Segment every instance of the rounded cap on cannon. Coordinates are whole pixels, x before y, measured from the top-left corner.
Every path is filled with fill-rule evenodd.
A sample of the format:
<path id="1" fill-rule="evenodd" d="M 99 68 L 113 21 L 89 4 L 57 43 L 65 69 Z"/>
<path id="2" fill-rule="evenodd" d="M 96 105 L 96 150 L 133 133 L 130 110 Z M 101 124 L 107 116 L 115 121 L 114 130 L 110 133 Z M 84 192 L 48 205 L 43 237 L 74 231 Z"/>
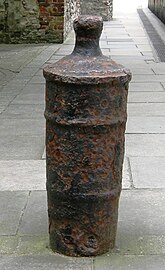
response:
<path id="1" fill-rule="evenodd" d="M 80 16 L 76 19 L 75 19 L 73 24 L 76 36 L 76 41 L 74 50 L 71 54 L 63 58 L 54 64 L 47 66 L 44 70 L 44 75 L 47 81 L 55 81 L 67 83 L 82 84 L 88 84 L 109 83 L 113 81 L 119 84 L 123 84 L 131 80 L 131 75 L 130 71 L 126 69 L 121 65 L 118 64 L 102 54 L 99 44 L 99 39 L 102 32 L 103 24 L 102 17 L 94 16 Z"/>
<path id="2" fill-rule="evenodd" d="M 99 38 L 101 35 L 103 27 L 103 21 L 102 17 L 96 16 L 89 16 L 85 15 L 87 16 L 80 16 L 74 20 L 73 25 L 76 35 L 76 36 L 81 37 L 88 37 L 93 38 L 91 37 Z"/>

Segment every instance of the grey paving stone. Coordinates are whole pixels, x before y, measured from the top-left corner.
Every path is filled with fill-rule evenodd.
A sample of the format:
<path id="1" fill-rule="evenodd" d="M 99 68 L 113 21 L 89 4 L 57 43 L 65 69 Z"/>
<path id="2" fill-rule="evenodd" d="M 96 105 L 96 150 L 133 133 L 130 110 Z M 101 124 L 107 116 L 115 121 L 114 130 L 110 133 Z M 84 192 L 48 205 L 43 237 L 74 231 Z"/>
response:
<path id="1" fill-rule="evenodd" d="M 135 44 L 140 45 L 146 45 L 147 44 L 148 46 L 149 42 L 149 41 L 147 37 L 134 37 L 134 39 L 133 39 L 135 43 Z"/>
<path id="2" fill-rule="evenodd" d="M 57 55 L 62 55 L 63 56 L 71 54 L 73 50 L 73 46 L 72 46 L 68 48 L 67 47 L 69 46 L 63 46 L 61 49 L 60 48 L 56 54 Z"/>
<path id="3" fill-rule="evenodd" d="M 158 92 L 129 92 L 128 97 L 128 102 L 133 102 L 133 103 L 137 102 L 144 103 L 165 103 L 165 92 L 160 92 L 162 93 Z"/>
<path id="4" fill-rule="evenodd" d="M 129 103 L 128 106 L 128 118 L 134 116 L 142 117 L 151 116 L 165 116 L 165 107 L 164 103 Z"/>
<path id="5" fill-rule="evenodd" d="M 165 135 L 163 134 L 126 134 L 126 156 L 132 156 L 139 157 L 143 156 L 158 157 L 162 156 L 163 158 L 165 155 Z"/>
<path id="6" fill-rule="evenodd" d="M 19 255 L 46 255 L 51 253 L 51 251 L 49 247 L 49 235 L 47 234 L 43 234 L 39 236 L 32 235 L 34 236 L 17 236 L 18 241 L 16 248 L 15 248 L 13 253 L 18 256 Z"/>
<path id="7" fill-rule="evenodd" d="M 6 108 L 6 106 L 4 105 L 0 105 L 0 114 L 3 113 L 3 112 Z"/>
<path id="8" fill-rule="evenodd" d="M 124 158 L 123 168 L 122 183 L 122 189 L 129 189 L 131 186 L 131 176 L 129 164 L 129 161 L 127 157 Z"/>
<path id="9" fill-rule="evenodd" d="M 28 68 L 26 67 L 22 69 L 16 76 L 16 78 L 30 78 L 36 74 L 38 70 L 38 68 L 37 67 L 31 68 L 33 67 L 29 68 L 31 67 Z"/>
<path id="10" fill-rule="evenodd" d="M 153 83 L 152 81 L 152 83 L 148 82 L 144 83 L 140 82 L 133 82 L 131 83 L 130 83 L 129 87 L 129 91 L 147 92 L 153 92 L 162 91 L 164 90 L 161 84 L 162 83 L 157 82 Z"/>
<path id="11" fill-rule="evenodd" d="M 45 98 L 43 93 L 22 93 L 14 99 L 11 104 L 30 104 L 39 105 L 37 104 L 41 105 L 45 103 Z"/>
<path id="12" fill-rule="evenodd" d="M 154 255 L 146 256 L 132 256 L 126 255 L 128 256 L 123 256 L 115 255 L 117 256 L 111 255 L 108 257 L 101 257 L 96 259 L 94 263 L 95 270 L 142 270 L 146 269 L 155 270 L 164 270 L 165 259 L 164 256 L 152 256 Z"/>
<path id="13" fill-rule="evenodd" d="M 33 76 L 29 82 L 30 83 L 34 83 L 32 84 L 37 83 L 37 84 L 40 83 L 45 83 L 45 80 L 43 76 Z"/>
<path id="14" fill-rule="evenodd" d="M 137 75 L 135 74 L 133 78 L 133 81 L 138 82 L 136 81 L 141 82 L 165 82 L 165 78 L 164 74 L 162 75 Z"/>
<path id="15" fill-rule="evenodd" d="M 134 67 L 136 68 L 131 68 L 131 72 L 133 75 L 133 77 L 136 73 L 136 75 L 139 74 L 152 74 L 150 75 L 154 74 L 153 70 L 147 66 L 143 68 L 141 67 L 142 68 Z"/>
<path id="16" fill-rule="evenodd" d="M 52 255 L 42 256 L 44 255 L 38 256 L 8 256 L 1 256 L 0 264 L 0 268 L 4 270 L 55 270 L 73 270 L 71 269 L 78 270 L 92 270 L 93 259 L 89 258 L 72 258 L 66 257 L 56 254 L 50 254 Z"/>
<path id="17" fill-rule="evenodd" d="M 43 134 L 43 136 L 33 136 L 29 135 L 27 136 L 11 135 L 13 136 L 8 135 L 6 136 L 1 136 L 0 139 L 0 146 L 1 144 L 0 151 L 0 159 L 3 160 L 36 160 L 41 159 L 45 143 L 45 139 Z"/>
<path id="18" fill-rule="evenodd" d="M 137 190 L 133 190 L 125 191 L 127 190 L 122 191 L 120 201 L 119 209 L 118 230 L 119 234 L 125 236 L 129 235 L 130 236 L 137 236 L 137 238 L 145 236 L 154 236 L 165 237 L 165 228 L 164 224 L 165 216 L 165 189 Z M 129 246 L 129 240 L 126 245 Z"/>
<path id="19" fill-rule="evenodd" d="M 135 188 L 165 188 L 165 169 L 164 171 L 165 163 L 165 157 L 130 157 L 130 162 L 132 174 L 133 182 Z"/>
<path id="20" fill-rule="evenodd" d="M 44 118 L 44 116 L 42 120 L 40 119 L 19 119 L 19 121 L 16 119 L 5 119 L 0 117 L 0 122 L 1 128 L 0 133 L 0 137 L 4 136 L 8 136 L 10 134 L 11 136 L 15 135 L 14 136 L 18 135 L 21 136 L 43 135 L 44 133 L 45 122 Z"/>
<path id="21" fill-rule="evenodd" d="M 142 45 L 138 44 L 137 46 L 139 50 L 144 51 L 152 51 L 152 49 L 150 45 Z"/>
<path id="22" fill-rule="evenodd" d="M 10 254 L 14 253 L 18 245 L 18 238 L 15 236 L 0 236 L 0 254 Z"/>
<path id="23" fill-rule="evenodd" d="M 31 105 L 26 104 L 22 105 L 16 104 L 10 104 L 6 109 L 2 107 L 2 111 L 0 112 L 3 112 L 1 116 L 1 120 L 2 118 L 7 119 L 14 119 L 12 118 L 19 119 L 43 119 L 44 117 L 44 103 L 43 105 L 37 104 L 39 105 Z"/>
<path id="24" fill-rule="evenodd" d="M 115 251 L 113 252 L 116 253 L 117 253 L 121 255 L 153 255 L 151 256 L 158 255 L 165 255 L 165 236 L 150 235 L 140 236 L 129 234 L 123 234 L 119 232 L 118 235 L 116 243 L 117 246 Z"/>
<path id="25" fill-rule="evenodd" d="M 4 191 L 0 193 L 0 236 L 5 235 L 7 236 L 14 235 L 18 232 L 17 231 L 22 213 L 22 211 L 26 204 L 29 192 L 16 192 Z"/>
<path id="26" fill-rule="evenodd" d="M 155 54 L 151 51 L 147 52 L 148 51 L 143 51 L 140 53 L 144 56 L 149 56 L 153 57 L 154 55 Z M 145 74 L 145 73 L 144 72 L 144 74 Z"/>
<path id="27" fill-rule="evenodd" d="M 115 55 L 119 56 L 122 55 L 120 56 L 124 55 L 128 56 L 126 55 L 131 56 L 129 55 L 134 56 L 140 56 L 141 55 L 139 51 L 135 49 L 129 49 L 125 50 L 121 49 L 111 49 L 110 54 L 110 55 L 115 56 Z"/>
<path id="28" fill-rule="evenodd" d="M 165 82 L 163 83 L 162 84 L 162 85 L 165 91 Z"/>
<path id="29" fill-rule="evenodd" d="M 105 47 L 112 49 L 120 49 L 124 48 L 128 50 L 129 49 L 136 49 L 137 48 L 134 44 L 130 43 L 131 44 L 126 44 L 122 43 L 124 44 L 113 43 L 107 44 L 102 44 L 101 42 L 101 48 L 107 48 Z"/>
<path id="30" fill-rule="evenodd" d="M 46 191 L 34 191 L 30 194 L 27 206 L 24 213 L 22 221 L 19 228 L 18 233 L 20 235 L 32 235 L 30 236 L 39 235 L 43 235 L 47 234 L 48 230 L 48 223 L 47 204 L 47 196 Z"/>
<path id="31" fill-rule="evenodd" d="M 165 134 L 165 117 L 143 117 L 135 117 L 132 116 L 128 117 L 126 132 L 127 133 L 137 133 L 135 134 L 142 133 L 152 133 Z"/>
<path id="32" fill-rule="evenodd" d="M 155 74 L 160 74 L 158 75 L 164 74 L 165 76 L 165 63 L 156 63 L 156 64 L 151 66 L 153 71 L 154 71 Z"/>
<path id="33" fill-rule="evenodd" d="M 44 160 L 12 160 L 4 161 L 0 160 L 0 191 L 9 190 L 15 191 L 20 190 L 45 190 L 46 188 L 46 165 Z"/>
<path id="34" fill-rule="evenodd" d="M 43 83 L 30 83 L 30 82 L 23 88 L 22 93 L 23 94 L 37 94 L 41 93 L 41 94 L 43 93 L 44 95 L 45 91 L 45 84 Z"/>

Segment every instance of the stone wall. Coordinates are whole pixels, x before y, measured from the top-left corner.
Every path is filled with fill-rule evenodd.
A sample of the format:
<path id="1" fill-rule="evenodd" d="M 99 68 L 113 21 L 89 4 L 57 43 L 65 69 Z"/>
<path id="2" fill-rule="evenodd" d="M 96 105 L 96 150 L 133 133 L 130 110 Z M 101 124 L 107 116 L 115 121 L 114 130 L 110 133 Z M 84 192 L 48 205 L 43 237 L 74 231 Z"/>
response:
<path id="1" fill-rule="evenodd" d="M 149 0 L 148 5 L 148 6 L 153 13 L 165 23 L 165 0 Z"/>
<path id="2" fill-rule="evenodd" d="M 112 18 L 113 12 L 113 0 L 90 0 L 92 1 L 86 0 L 81 0 L 81 14 L 86 15 L 93 15 L 102 16 L 104 21 L 110 20 Z"/>
<path id="3" fill-rule="evenodd" d="M 80 0 L 65 0 L 65 6 L 64 23 L 64 38 L 66 37 L 73 27 L 73 22 L 75 18 L 79 16 L 80 12 Z"/>
<path id="4" fill-rule="evenodd" d="M 62 43 L 71 28 L 73 20 L 79 13 L 79 0 L 0 0 L 0 42 L 11 43 L 16 43 L 49 42 Z"/>

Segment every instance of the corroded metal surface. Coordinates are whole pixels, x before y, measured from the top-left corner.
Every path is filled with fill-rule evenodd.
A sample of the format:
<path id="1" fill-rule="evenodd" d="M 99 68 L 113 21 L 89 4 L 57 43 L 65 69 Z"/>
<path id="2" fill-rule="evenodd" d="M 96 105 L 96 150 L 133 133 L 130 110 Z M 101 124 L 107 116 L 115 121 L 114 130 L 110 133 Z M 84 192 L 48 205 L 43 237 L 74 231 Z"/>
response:
<path id="1" fill-rule="evenodd" d="M 99 17 L 81 16 L 74 24 L 75 31 L 77 35 L 75 48 L 72 54 L 64 58 L 53 65 L 49 66 L 44 69 L 44 75 L 46 79 L 46 108 L 45 112 L 46 122 L 46 148 L 48 204 L 49 222 L 50 243 L 52 250 L 66 255 L 75 256 L 95 256 L 104 253 L 114 247 L 116 234 L 118 211 L 118 203 L 121 190 L 123 155 L 124 157 L 124 139 L 125 127 L 127 116 L 126 108 L 127 100 L 128 84 L 131 78 L 131 74 L 121 66 L 103 56 L 99 47 L 99 39 L 102 29 L 102 19 Z"/>

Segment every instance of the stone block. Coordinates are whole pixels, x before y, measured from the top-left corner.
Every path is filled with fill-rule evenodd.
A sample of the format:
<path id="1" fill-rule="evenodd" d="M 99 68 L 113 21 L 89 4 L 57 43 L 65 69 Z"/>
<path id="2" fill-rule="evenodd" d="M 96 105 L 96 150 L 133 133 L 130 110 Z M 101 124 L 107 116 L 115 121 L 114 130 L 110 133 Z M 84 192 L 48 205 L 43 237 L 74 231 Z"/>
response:
<path id="1" fill-rule="evenodd" d="M 0 136 L 0 146 L 1 144 L 0 151 L 0 159 L 3 160 L 36 160 L 41 159 L 45 143 L 45 139 L 43 134 L 43 136 L 35 135 L 37 136 L 33 136 L 31 135 L 27 136 L 11 135 L 13 136 L 8 135 L 6 136 Z"/>
<path id="2" fill-rule="evenodd" d="M 22 215 L 22 212 L 27 202 L 27 199 L 29 195 L 29 192 L 23 191 L 25 192 L 18 192 L 2 191 L 4 192 L 0 192 L 0 235 L 3 236 L 11 236 L 16 234 L 18 229 L 20 220 Z"/>
<path id="3" fill-rule="evenodd" d="M 165 163 L 165 157 L 130 157 L 130 162 L 134 187 L 137 188 L 152 188 L 150 189 L 156 188 L 165 189 L 165 169 L 164 171 Z"/>
<path id="4" fill-rule="evenodd" d="M 139 117 L 129 116 L 131 117 L 128 117 L 126 132 L 127 133 L 134 133 L 139 134 L 137 133 L 146 134 L 156 134 L 156 133 L 160 134 L 164 134 L 165 132 L 165 117 L 149 117 L 151 116 L 146 117 L 142 116 L 142 117 L 137 116 Z"/>
<path id="5" fill-rule="evenodd" d="M 18 244 L 18 238 L 15 236 L 0 236 L 0 254 L 10 254 L 14 253 Z"/>
<path id="6" fill-rule="evenodd" d="M 48 230 L 48 222 L 47 203 L 47 198 L 46 191 L 32 191 L 30 195 L 28 201 L 28 203 L 23 216 L 18 232 L 19 235 L 29 235 L 34 236 L 43 235 L 47 234 Z"/>
<path id="7" fill-rule="evenodd" d="M 155 189 L 143 190 L 135 189 L 137 190 L 122 191 L 120 201 L 119 209 L 118 232 L 120 235 L 127 236 L 127 235 L 137 237 L 137 238 L 145 236 L 157 236 L 161 237 L 165 235 L 165 228 L 164 224 L 165 214 L 165 189 Z M 127 241 L 127 248 L 129 245 L 129 241 Z"/>
<path id="8" fill-rule="evenodd" d="M 3 106 L 2 109 L 2 113 L 0 119 L 4 118 L 5 119 L 32 119 L 42 119 L 43 121 L 44 111 L 44 103 L 43 105 L 37 104 L 39 105 L 27 104 L 10 104 L 10 107 L 9 105 L 3 113 Z M 40 121 L 39 126 L 41 129 L 41 125 L 42 121 Z M 30 128 L 29 131 L 30 133 Z"/>
<path id="9" fill-rule="evenodd" d="M 155 270 L 155 269 L 159 270 L 163 270 L 164 268 L 165 260 L 164 256 L 152 256 L 154 255 L 146 256 L 137 256 L 131 255 L 133 256 L 128 255 L 124 256 L 116 255 L 110 255 L 108 256 L 106 258 L 106 256 L 98 258 L 94 261 L 94 264 L 95 270 L 121 270 L 127 270 L 125 269 L 134 270 L 139 270 L 146 269 Z"/>
<path id="10" fill-rule="evenodd" d="M 165 155 L 165 138 L 164 134 L 126 134 L 126 156 L 132 156 L 139 157 L 143 156 L 158 157 L 162 156 L 163 158 Z"/>
<path id="11" fill-rule="evenodd" d="M 0 191 L 5 191 L 30 190 L 45 190 L 46 188 L 46 166 L 45 161 L 41 160 L 12 160 L 4 161 L 0 160 Z"/>
<path id="12" fill-rule="evenodd" d="M 129 122 L 129 117 L 134 117 L 132 116 L 141 117 L 161 116 L 161 117 L 165 116 L 165 107 L 164 103 L 129 103 L 128 106 L 128 120 Z M 159 121 L 159 118 L 158 119 Z"/>
<path id="13" fill-rule="evenodd" d="M 128 97 L 128 102 L 139 103 L 163 103 L 161 102 L 165 103 L 165 90 L 163 93 L 163 90 L 160 94 L 160 92 L 129 92 Z"/>
<path id="14" fill-rule="evenodd" d="M 1 128 L 0 133 L 0 137 L 7 136 L 10 134 L 12 136 L 17 136 L 15 135 L 22 136 L 28 136 L 37 135 L 42 136 L 44 133 L 44 127 L 45 123 L 44 119 L 19 119 L 19 122 L 18 119 L 8 119 L 0 118 L 0 122 Z"/>
<path id="15" fill-rule="evenodd" d="M 51 254 L 49 255 L 44 255 L 46 256 L 41 255 L 35 256 L 32 255 L 28 256 L 1 256 L 0 261 L 0 268 L 7 270 L 20 270 L 24 269 L 29 270 L 43 270 L 47 269 L 52 270 L 58 269 L 56 270 L 72 270 L 70 269 L 79 270 L 92 270 L 92 267 L 93 259 L 89 258 L 72 258 L 61 256 L 57 254 Z"/>
<path id="16" fill-rule="evenodd" d="M 132 82 L 131 84 L 130 82 L 129 91 L 145 92 L 156 92 L 163 91 L 163 87 L 162 87 L 161 83 L 157 82 L 153 83 L 152 81 L 152 83 L 148 82 L 142 83 L 144 82 Z M 142 68 L 141 73 L 142 75 L 143 70 Z M 149 69 L 149 73 L 151 70 L 152 69 Z"/>

